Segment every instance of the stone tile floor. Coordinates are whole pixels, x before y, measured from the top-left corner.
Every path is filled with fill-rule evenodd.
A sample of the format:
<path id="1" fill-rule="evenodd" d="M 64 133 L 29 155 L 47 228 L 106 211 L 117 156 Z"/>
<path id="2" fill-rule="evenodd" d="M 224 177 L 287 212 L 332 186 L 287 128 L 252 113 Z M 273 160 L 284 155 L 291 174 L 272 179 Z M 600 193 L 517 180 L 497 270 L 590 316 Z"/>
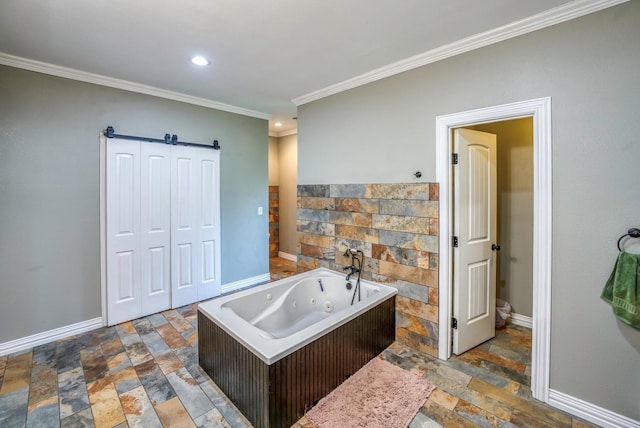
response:
<path id="1" fill-rule="evenodd" d="M 396 342 L 384 351 L 380 357 L 431 381 L 436 387 L 408 428 L 459 427 L 550 427 L 583 428 L 595 426 L 533 399 L 530 391 L 531 329 L 508 324 L 505 328 L 497 330 L 495 338 L 459 356 L 454 356 L 445 362 Z M 295 424 L 295 428 L 312 428 L 316 426 L 304 417 Z"/>
<path id="2" fill-rule="evenodd" d="M 172 427 L 176 426 L 193 427 L 247 427 L 248 423 L 198 365 L 197 350 L 197 304 L 152 315 L 112 327 L 106 327 L 11 355 L 0 357 L 0 427 Z"/>
<path id="3" fill-rule="evenodd" d="M 112 327 L 106 327 L 11 355 L 0 356 L 0 427 L 248 427 L 248 422 L 199 367 L 197 356 L 197 304 L 156 314 Z M 531 333 L 529 329 L 512 326 L 498 331 L 496 338 L 467 353 L 444 362 L 395 342 L 380 357 L 426 378 L 437 386 L 409 427 L 566 427 L 579 428 L 593 426 L 531 399 L 529 386 Z M 295 427 L 314 427 L 305 417 Z M 289 264 L 282 262 L 282 270 L 293 273 Z"/>
<path id="4" fill-rule="evenodd" d="M 294 275 L 297 271 L 297 263 L 292 261 L 277 257 L 275 258 L 270 258 L 270 272 L 271 280 L 273 281 L 277 280 Z"/>

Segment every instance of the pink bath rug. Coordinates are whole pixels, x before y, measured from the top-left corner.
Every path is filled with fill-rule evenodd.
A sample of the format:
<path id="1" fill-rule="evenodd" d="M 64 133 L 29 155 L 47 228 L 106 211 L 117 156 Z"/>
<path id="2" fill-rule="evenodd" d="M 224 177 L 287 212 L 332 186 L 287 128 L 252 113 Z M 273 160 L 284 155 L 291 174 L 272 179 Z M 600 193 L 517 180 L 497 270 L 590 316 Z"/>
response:
<path id="1" fill-rule="evenodd" d="M 435 387 L 435 386 L 425 379 L 391 364 L 379 358 L 374 358 L 357 372 L 320 401 L 306 415 L 308 419 L 320 428 L 352 427 L 381 428 L 406 428 Z"/>

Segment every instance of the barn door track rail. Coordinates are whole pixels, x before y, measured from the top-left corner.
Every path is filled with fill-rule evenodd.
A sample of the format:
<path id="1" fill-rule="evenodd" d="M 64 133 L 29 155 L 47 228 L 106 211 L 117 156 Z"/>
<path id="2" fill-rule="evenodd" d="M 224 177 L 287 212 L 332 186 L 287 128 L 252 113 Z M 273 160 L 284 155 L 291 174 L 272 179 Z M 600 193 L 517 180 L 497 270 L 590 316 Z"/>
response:
<path id="1" fill-rule="evenodd" d="M 213 145 L 193 143 L 178 140 L 178 136 L 175 134 L 172 135 L 168 133 L 164 134 L 164 139 L 160 139 L 148 137 L 133 136 L 129 135 L 117 134 L 112 126 L 108 126 L 104 132 L 104 133 L 107 138 L 115 138 L 138 141 L 176 145 L 180 145 L 198 147 L 212 148 L 215 150 L 220 150 L 220 146 L 217 140 L 213 140 Z"/>

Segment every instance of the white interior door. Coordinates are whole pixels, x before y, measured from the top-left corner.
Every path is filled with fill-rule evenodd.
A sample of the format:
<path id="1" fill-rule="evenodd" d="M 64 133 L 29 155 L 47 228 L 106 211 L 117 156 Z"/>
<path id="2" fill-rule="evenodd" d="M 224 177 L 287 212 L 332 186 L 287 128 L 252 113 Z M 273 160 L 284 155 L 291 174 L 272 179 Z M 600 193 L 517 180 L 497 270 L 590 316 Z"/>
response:
<path id="1" fill-rule="evenodd" d="M 453 330 L 453 353 L 460 354 L 495 336 L 496 254 L 492 245 L 496 244 L 497 222 L 497 153 L 496 135 L 465 129 L 455 129 L 454 134 L 454 152 L 458 154 L 458 164 L 454 166 L 454 234 L 458 239 L 458 247 L 454 248 L 453 267 L 453 315 L 457 322 L 457 328 Z"/>
<path id="2" fill-rule="evenodd" d="M 142 301 L 140 293 L 140 250 L 141 246 L 140 217 L 140 144 L 127 141 L 114 139 L 107 142 L 106 179 L 106 199 L 107 211 L 106 215 L 107 255 L 107 319 L 109 325 L 139 317 L 141 313 Z"/>
<path id="3" fill-rule="evenodd" d="M 219 183 L 219 152 L 209 149 L 172 146 L 171 206 L 172 242 L 172 307 L 177 307 L 215 296 L 220 293 L 221 280 L 220 275 Z"/>
<path id="4" fill-rule="evenodd" d="M 141 202 L 141 287 L 142 301 L 141 316 L 165 310 L 171 307 L 170 268 L 171 235 L 170 214 L 170 170 L 171 146 L 164 144 L 137 143 L 133 142 L 129 144 L 141 144 L 141 190 L 140 194 Z"/>

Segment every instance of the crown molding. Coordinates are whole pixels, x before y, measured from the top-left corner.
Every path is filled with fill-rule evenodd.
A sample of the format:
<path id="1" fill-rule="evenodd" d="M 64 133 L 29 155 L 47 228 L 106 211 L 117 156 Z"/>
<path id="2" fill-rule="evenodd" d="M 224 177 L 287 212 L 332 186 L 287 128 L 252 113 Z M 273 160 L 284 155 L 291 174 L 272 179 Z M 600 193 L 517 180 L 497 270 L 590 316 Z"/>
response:
<path id="1" fill-rule="evenodd" d="M 298 133 L 297 128 L 293 128 L 293 129 L 282 131 L 278 133 L 278 137 L 283 137 L 288 136 L 295 135 Z"/>
<path id="2" fill-rule="evenodd" d="M 298 133 L 297 128 L 293 128 L 293 129 L 286 130 L 279 132 L 270 131 L 269 134 L 270 137 L 274 137 L 278 138 L 292 135 L 296 135 Z"/>
<path id="3" fill-rule="evenodd" d="M 0 52 L 0 65 L 4 65 L 27 70 L 69 79 L 123 90 L 157 97 L 242 115 L 268 120 L 272 114 L 260 112 L 185 94 L 138 83 L 87 72 L 43 62 L 20 57 Z"/>
<path id="4" fill-rule="evenodd" d="M 298 106 L 314 101 L 388 77 L 448 58 L 554 25 L 602 10 L 628 1 L 630 0 L 577 0 L 506 25 L 462 39 L 457 41 L 411 57 L 401 60 L 341 82 L 293 99 L 293 103 Z"/>

